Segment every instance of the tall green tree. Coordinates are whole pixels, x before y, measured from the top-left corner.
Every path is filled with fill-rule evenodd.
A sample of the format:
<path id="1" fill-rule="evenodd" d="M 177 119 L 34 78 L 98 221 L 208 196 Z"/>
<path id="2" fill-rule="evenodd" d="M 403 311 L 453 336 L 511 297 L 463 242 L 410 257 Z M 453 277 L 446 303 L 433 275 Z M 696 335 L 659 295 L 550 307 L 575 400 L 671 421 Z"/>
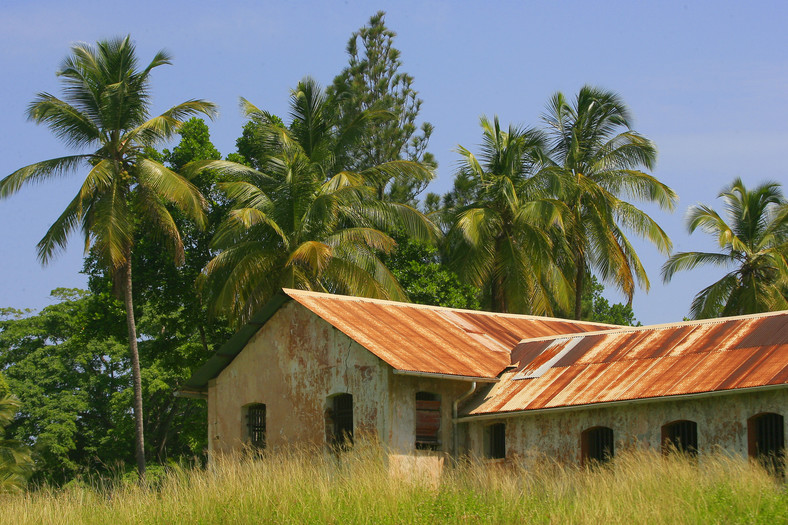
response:
<path id="1" fill-rule="evenodd" d="M 788 206 L 778 183 L 766 182 L 749 191 L 738 177 L 718 195 L 725 203 L 725 219 L 709 206 L 703 204 L 690 207 L 687 218 L 687 226 L 690 233 L 698 229 L 713 236 L 721 252 L 681 252 L 672 255 L 662 267 L 662 278 L 668 283 L 676 272 L 691 269 L 703 265 L 712 265 L 731 269 L 722 278 L 700 291 L 693 300 L 690 311 L 691 318 L 699 319 L 788 309 Z"/>
<path id="2" fill-rule="evenodd" d="M 500 312 L 530 313 L 539 315 L 552 313 L 554 304 L 568 305 L 570 294 L 569 284 L 552 257 L 556 246 L 550 236 L 550 229 L 560 227 L 565 208 L 564 203 L 547 197 L 532 175 L 537 152 L 543 144 L 543 137 L 537 132 L 512 126 L 506 131 L 502 130 L 497 117 L 492 122 L 483 116 L 481 120 L 483 135 L 480 158 L 461 146 L 457 149 L 464 159 L 457 179 L 463 181 L 463 187 L 473 187 L 462 198 L 453 201 L 460 205 L 448 211 L 447 219 L 450 225 L 448 236 L 450 263 L 460 276 L 482 290 L 483 306 Z"/>
<path id="3" fill-rule="evenodd" d="M 414 177 L 429 177 L 431 172 L 419 163 L 407 161 L 392 161 L 357 172 L 348 171 L 338 163 L 342 153 L 358 136 L 358 128 L 363 126 L 366 113 L 359 116 L 357 127 L 340 129 L 334 126 L 327 108 L 325 94 L 313 80 L 306 78 L 291 93 L 291 124 L 286 128 L 279 125 L 267 113 L 245 101 L 248 116 L 268 124 L 264 139 L 273 152 L 260 172 L 224 161 L 195 163 L 193 169 L 222 169 L 235 172 L 240 180 L 220 184 L 235 206 L 214 237 L 213 248 L 220 253 L 206 265 L 204 286 L 216 309 L 243 323 L 280 288 L 287 287 L 383 298 L 404 299 L 406 295 L 378 255 L 392 251 L 395 242 L 384 230 L 392 231 L 400 227 L 427 239 L 435 228 L 422 214 L 407 205 L 383 202 L 377 199 L 369 181 L 387 176 L 410 175 Z"/>
<path id="4" fill-rule="evenodd" d="M 175 222 L 165 203 L 171 203 L 200 225 L 205 221 L 205 201 L 193 184 L 178 174 L 144 155 L 144 149 L 172 136 L 185 118 L 196 114 L 214 115 L 216 106 L 203 100 L 190 100 L 175 106 L 158 116 L 150 118 L 150 73 L 154 68 L 171 63 L 169 55 L 161 50 L 146 67 L 139 69 L 135 48 L 130 37 L 98 42 L 95 46 L 76 44 L 57 73 L 64 83 L 64 99 L 41 92 L 28 108 L 28 119 L 46 125 L 69 146 L 92 151 L 40 162 L 21 168 L 0 181 L 0 198 L 8 197 L 26 183 L 43 181 L 67 172 L 87 169 L 87 175 L 78 193 L 38 244 L 38 256 L 45 265 L 65 245 L 71 231 L 82 230 L 86 248 L 97 254 L 101 263 L 115 278 L 123 294 L 134 385 L 134 404 L 137 466 L 140 476 L 144 476 L 145 468 L 142 390 L 132 294 L 132 253 L 135 228 L 141 222 L 154 227 L 166 239 L 178 262 L 182 261 L 183 247 Z"/>
<path id="5" fill-rule="evenodd" d="M 7 429 L 8 435 L 30 445 L 33 449 L 36 465 L 35 482 L 63 483 L 77 475 L 133 460 L 133 419 L 128 409 L 132 397 L 128 353 L 123 323 L 124 315 L 122 305 L 108 293 L 94 294 L 72 289 L 57 289 L 51 293 L 56 302 L 37 313 L 23 312 L 8 308 L 0 310 L 0 363 L 11 389 L 23 404 L 17 416 Z"/>
<path id="6" fill-rule="evenodd" d="M 403 159 L 421 162 L 434 168 L 436 164 L 433 156 L 426 151 L 433 126 L 425 121 L 417 128 L 417 120 L 422 101 L 413 87 L 414 77 L 401 71 L 402 63 L 400 51 L 394 47 L 395 32 L 385 26 L 385 12 L 380 11 L 371 17 L 367 25 L 354 32 L 347 45 L 349 64 L 334 80 L 328 91 L 331 110 L 337 112 L 337 121 L 340 129 L 356 127 L 359 115 L 374 110 L 390 113 L 390 118 L 369 120 L 364 134 L 343 152 L 343 162 L 349 170 L 358 172 L 390 161 Z M 428 180 L 421 178 L 411 179 L 400 177 L 379 179 L 376 184 L 379 199 L 389 198 L 398 202 L 412 202 L 425 187 Z"/>
<path id="7" fill-rule="evenodd" d="M 592 274 L 598 275 L 603 282 L 617 286 L 631 302 L 636 283 L 646 290 L 650 287 L 648 276 L 626 233 L 630 231 L 648 240 L 664 253 L 669 253 L 672 245 L 668 236 L 650 216 L 625 199 L 655 203 L 663 209 L 673 210 L 677 198 L 672 189 L 639 168 L 653 169 L 657 153 L 654 143 L 631 129 L 631 113 L 621 98 L 613 92 L 585 85 L 572 103 L 559 91 L 550 99 L 543 120 L 547 142 L 539 161 L 542 167 L 535 177 L 566 205 L 568 211 L 564 217 L 564 237 L 571 255 L 571 264 L 567 264 L 567 273 L 572 272 L 575 295 L 574 318 L 581 318 L 584 281 Z"/>

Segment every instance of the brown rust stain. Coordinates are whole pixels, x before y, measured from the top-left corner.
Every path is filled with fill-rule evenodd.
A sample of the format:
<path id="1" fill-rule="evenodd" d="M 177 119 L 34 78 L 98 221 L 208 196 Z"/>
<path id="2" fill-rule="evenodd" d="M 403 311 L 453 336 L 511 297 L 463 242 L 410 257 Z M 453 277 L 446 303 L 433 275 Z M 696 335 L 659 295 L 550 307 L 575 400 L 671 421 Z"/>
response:
<path id="1" fill-rule="evenodd" d="M 770 344 L 783 339 L 783 333 L 788 333 L 788 312 L 763 318 L 742 318 L 651 328 L 633 329 L 542 341 L 523 342 L 514 349 L 512 359 L 522 371 L 531 372 L 548 362 L 577 337 L 581 340 L 539 378 L 515 379 L 513 375 L 502 375 L 501 383 L 523 383 L 519 388 L 509 388 L 505 384 L 497 385 L 483 402 L 476 404 L 472 412 L 478 414 L 494 412 L 500 410 L 515 411 L 697 393 L 788 383 L 788 344 Z"/>
<path id="2" fill-rule="evenodd" d="M 413 371 L 493 378 L 501 374 L 501 383 L 487 389 L 468 404 L 471 413 L 483 413 L 575 405 L 786 383 L 788 376 L 788 313 L 654 327 L 616 329 L 604 332 L 609 326 L 563 320 L 456 310 L 306 292 L 286 291 L 290 296 L 396 369 Z M 512 363 L 518 372 L 533 372 L 556 357 L 570 342 L 574 345 L 539 378 L 515 379 L 516 374 L 503 371 Z M 527 339 L 552 336 L 556 339 L 533 341 Z"/>
<path id="3" fill-rule="evenodd" d="M 515 346 L 510 359 L 511 364 L 519 368 L 527 366 L 530 363 L 546 349 L 551 346 L 558 344 L 555 340 L 547 340 L 543 341 L 523 342 Z"/>
<path id="4" fill-rule="evenodd" d="M 760 319 L 754 320 L 751 327 L 748 332 L 739 342 L 736 348 L 744 348 L 753 346 L 780 345 L 788 344 L 788 327 L 780 316 L 773 316 Z"/>
<path id="5" fill-rule="evenodd" d="M 608 327 L 587 323 L 577 323 L 527 316 L 465 311 L 343 296 L 286 290 L 288 295 L 372 352 L 391 366 L 399 370 L 494 378 L 511 362 L 511 349 L 524 338 L 568 332 L 576 333 Z"/>

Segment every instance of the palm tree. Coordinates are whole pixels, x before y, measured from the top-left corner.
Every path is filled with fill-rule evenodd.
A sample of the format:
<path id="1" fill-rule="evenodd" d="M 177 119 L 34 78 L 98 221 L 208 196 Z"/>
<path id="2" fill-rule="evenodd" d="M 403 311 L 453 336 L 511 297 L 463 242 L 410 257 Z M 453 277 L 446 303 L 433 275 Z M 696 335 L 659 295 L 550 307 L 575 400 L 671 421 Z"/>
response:
<path id="1" fill-rule="evenodd" d="M 554 303 L 568 308 L 570 295 L 569 284 L 552 257 L 555 247 L 550 237 L 550 230 L 561 226 L 560 219 L 566 208 L 561 202 L 547 198 L 537 179 L 532 178 L 535 151 L 543 145 L 543 137 L 537 132 L 510 126 L 508 132 L 502 131 L 497 116 L 493 122 L 482 116 L 483 139 L 480 160 L 462 145 L 457 149 L 464 159 L 457 180 L 473 182 L 474 189 L 465 196 L 466 203 L 449 212 L 449 261 L 459 274 L 481 289 L 487 307 L 500 312 L 517 312 L 537 314 L 551 314 Z"/>
<path id="2" fill-rule="evenodd" d="M 25 184 L 43 181 L 68 172 L 86 169 L 87 174 L 80 190 L 38 244 L 38 257 L 45 265 L 66 245 L 69 234 L 79 229 L 84 236 L 86 252 L 91 249 L 116 280 L 122 290 L 126 312 L 133 381 L 137 465 L 140 476 L 144 476 L 145 468 L 141 379 L 132 296 L 132 276 L 131 257 L 135 229 L 142 223 L 167 239 L 179 262 L 183 260 L 183 247 L 177 227 L 167 207 L 168 203 L 174 205 L 199 224 L 203 223 L 205 202 L 199 192 L 188 180 L 145 156 L 144 149 L 172 136 L 186 117 L 201 113 L 212 116 L 216 106 L 203 100 L 191 100 L 175 106 L 156 117 L 150 118 L 149 76 L 153 68 L 171 63 L 168 55 L 160 50 L 145 69 L 139 69 L 134 46 L 128 37 L 99 42 L 94 46 L 76 43 L 58 73 L 64 84 L 64 98 L 60 99 L 48 93 L 40 93 L 27 109 L 28 118 L 38 124 L 45 124 L 69 146 L 93 151 L 43 161 L 21 168 L 0 181 L 0 198 L 8 197 Z"/>
<path id="3" fill-rule="evenodd" d="M 663 266 L 662 273 L 665 282 L 669 282 L 677 271 L 691 269 L 706 264 L 734 268 L 719 280 L 699 292 L 692 302 L 690 315 L 697 319 L 788 309 L 788 206 L 777 183 L 767 182 L 750 191 L 738 178 L 718 195 L 725 201 L 727 221 L 707 205 L 692 206 L 688 211 L 687 224 L 690 234 L 699 228 L 714 237 L 723 253 L 709 252 L 684 252 L 673 254 Z"/>
<path id="4" fill-rule="evenodd" d="M 625 233 L 629 230 L 650 241 L 662 252 L 669 253 L 672 243 L 667 235 L 650 216 L 624 199 L 630 198 L 657 203 L 661 208 L 672 210 L 678 197 L 670 188 L 638 168 L 652 169 L 656 159 L 656 148 L 652 142 L 631 129 L 629 109 L 616 93 L 584 85 L 571 105 L 560 91 L 552 97 L 543 118 L 546 128 L 547 146 L 540 156 L 542 167 L 537 176 L 544 186 L 557 189 L 556 196 L 566 204 L 569 213 L 564 217 L 567 245 L 571 253 L 575 295 L 574 318 L 580 319 L 584 279 L 594 271 L 605 282 L 615 285 L 631 300 L 637 283 L 647 291 L 650 286 L 648 278 L 640 260 Z"/>
<path id="5" fill-rule="evenodd" d="M 33 464 L 29 449 L 17 440 L 3 438 L 4 428 L 10 423 L 20 404 L 16 398 L 0 391 L 0 492 L 16 492 L 22 488 L 32 471 Z"/>
<path id="6" fill-rule="evenodd" d="M 228 218 L 219 228 L 212 242 L 218 254 L 206 267 L 202 283 L 215 312 L 225 313 L 237 322 L 244 322 L 283 287 L 403 300 L 406 294 L 377 255 L 391 251 L 397 243 L 385 232 L 401 226 L 423 239 L 432 236 L 435 228 L 426 217 L 407 205 L 380 201 L 376 196 L 376 183 L 383 178 L 405 176 L 432 178 L 432 172 L 417 162 L 391 161 L 356 173 L 343 170 L 336 162 L 348 144 L 357 139 L 365 120 L 374 116 L 362 112 L 356 125 L 345 127 L 340 133 L 328 114 L 324 92 L 312 79 L 306 78 L 291 93 L 291 125 L 287 129 L 274 117 L 242 99 L 242 106 L 249 117 L 263 123 L 269 156 L 260 172 L 225 161 L 201 162 L 188 168 L 192 170 L 218 169 L 234 173 L 238 180 L 220 185 L 235 204 Z"/>

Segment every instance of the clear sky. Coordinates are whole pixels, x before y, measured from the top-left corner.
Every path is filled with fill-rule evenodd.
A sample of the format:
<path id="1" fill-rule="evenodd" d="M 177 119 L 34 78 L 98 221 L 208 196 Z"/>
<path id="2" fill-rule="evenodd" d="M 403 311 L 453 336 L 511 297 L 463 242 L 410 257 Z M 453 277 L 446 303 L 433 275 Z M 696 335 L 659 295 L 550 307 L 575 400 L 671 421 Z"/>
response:
<path id="1" fill-rule="evenodd" d="M 654 174 L 677 192 L 681 201 L 673 214 L 647 208 L 673 239 L 676 250 L 714 250 L 714 245 L 700 233 L 688 236 L 683 222 L 687 207 L 700 201 L 722 208 L 715 196 L 737 176 L 752 187 L 768 179 L 788 184 L 784 158 L 788 148 L 788 2 L 557 2 L 553 1 L 511 2 L 430 1 L 364 2 L 259 1 L 255 2 L 146 1 L 125 2 L 73 0 L 69 2 L 0 0 L 0 69 L 5 73 L 0 90 L 5 109 L 0 116 L 0 177 L 33 162 L 69 153 L 45 128 L 25 121 L 25 108 L 39 91 L 61 94 L 55 73 L 74 41 L 90 42 L 131 33 L 144 64 L 162 47 L 174 55 L 174 64 L 153 71 L 154 112 L 191 98 L 205 98 L 220 105 L 221 115 L 211 125 L 212 140 L 223 155 L 233 151 L 243 123 L 238 107 L 239 95 L 277 114 L 286 115 L 288 90 L 307 74 L 326 86 L 346 63 L 346 40 L 379 9 L 387 11 L 386 25 L 397 32 L 396 45 L 402 52 L 404 70 L 415 77 L 415 87 L 424 101 L 421 117 L 436 126 L 429 148 L 440 162 L 438 178 L 429 189 L 442 194 L 451 187 L 458 143 L 475 150 L 480 140 L 479 115 L 498 115 L 503 123 L 536 125 L 550 95 L 559 90 L 572 97 L 584 83 L 619 91 L 635 115 L 635 129 L 656 142 L 660 156 Z M 84 287 L 81 238 L 73 237 L 69 249 L 44 269 L 36 260 L 35 245 L 75 193 L 81 180 L 79 174 L 44 185 L 30 187 L 0 202 L 0 306 L 40 309 L 50 303 L 49 291 L 57 287 Z M 686 315 L 693 295 L 722 275 L 717 269 L 681 273 L 665 286 L 658 273 L 665 258 L 647 245 L 637 244 L 652 283 L 651 292 L 637 291 L 634 302 L 636 316 L 645 324 L 677 321 Z"/>

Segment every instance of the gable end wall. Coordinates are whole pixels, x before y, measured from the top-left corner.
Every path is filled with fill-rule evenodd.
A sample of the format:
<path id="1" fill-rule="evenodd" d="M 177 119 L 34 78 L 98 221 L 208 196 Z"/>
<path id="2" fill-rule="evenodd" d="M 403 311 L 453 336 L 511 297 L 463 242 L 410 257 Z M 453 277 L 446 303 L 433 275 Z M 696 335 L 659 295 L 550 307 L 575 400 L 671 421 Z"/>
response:
<path id="1" fill-rule="evenodd" d="M 340 393 L 352 393 L 354 404 L 354 432 L 357 436 L 365 432 L 384 437 L 389 431 L 385 423 L 391 419 L 386 416 L 390 367 L 375 356 L 295 301 L 290 301 L 280 308 L 265 324 L 230 364 L 214 379 L 209 382 L 208 401 L 209 451 L 214 452 L 227 452 L 242 446 L 246 430 L 243 418 L 243 406 L 254 403 L 264 403 L 266 407 L 267 447 L 275 447 L 294 442 L 322 445 L 326 442 L 325 414 L 329 396 Z"/>

